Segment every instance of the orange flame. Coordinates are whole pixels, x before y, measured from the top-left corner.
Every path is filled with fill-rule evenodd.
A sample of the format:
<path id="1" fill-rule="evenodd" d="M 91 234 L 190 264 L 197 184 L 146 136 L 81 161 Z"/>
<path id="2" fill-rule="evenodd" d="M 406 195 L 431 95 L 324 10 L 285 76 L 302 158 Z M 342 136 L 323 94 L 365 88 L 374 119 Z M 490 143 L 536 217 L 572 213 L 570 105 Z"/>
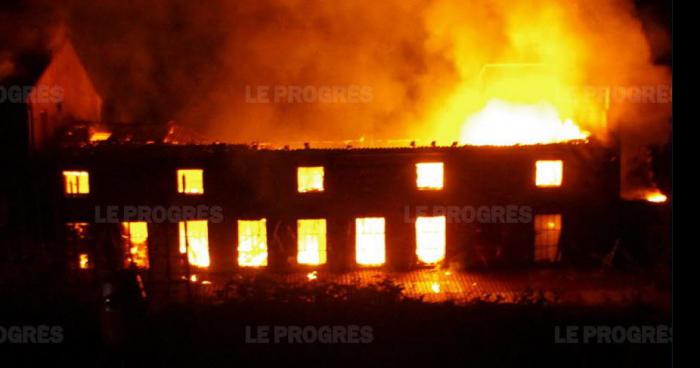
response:
<path id="1" fill-rule="evenodd" d="M 655 190 L 646 193 L 645 198 L 647 201 L 654 203 L 663 203 L 667 201 L 667 196 L 657 189 L 653 189 Z"/>
<path id="2" fill-rule="evenodd" d="M 461 131 L 461 142 L 470 145 L 489 145 L 500 146 L 554 143 L 564 142 L 574 140 L 585 140 L 591 134 L 579 128 L 571 119 L 562 120 L 556 108 L 549 103 L 529 104 L 516 104 L 493 98 L 481 111 L 468 117 Z"/>

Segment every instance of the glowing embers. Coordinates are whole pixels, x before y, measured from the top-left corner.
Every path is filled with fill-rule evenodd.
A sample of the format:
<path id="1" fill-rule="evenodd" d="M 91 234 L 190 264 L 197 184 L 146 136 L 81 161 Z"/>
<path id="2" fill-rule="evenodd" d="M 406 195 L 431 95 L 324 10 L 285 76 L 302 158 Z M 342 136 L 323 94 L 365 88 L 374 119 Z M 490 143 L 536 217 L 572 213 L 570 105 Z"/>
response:
<path id="1" fill-rule="evenodd" d="M 112 133 L 113 132 L 107 131 L 93 131 L 90 136 L 89 139 L 91 143 L 102 142 L 107 140 L 111 137 Z"/>
<path id="2" fill-rule="evenodd" d="M 536 186 L 541 187 L 561 187 L 563 176 L 563 162 L 560 160 L 538 160 L 536 163 Z"/>
<path id="3" fill-rule="evenodd" d="M 210 260 L 208 248 L 208 224 L 206 220 L 197 220 L 193 221 L 179 222 L 179 250 L 181 254 L 188 253 L 188 260 L 190 265 L 198 267 L 205 268 L 210 265 Z"/>
<path id="4" fill-rule="evenodd" d="M 299 193 L 314 192 L 320 192 L 324 191 L 324 167 L 320 166 L 315 167 L 297 167 L 297 185 Z"/>
<path id="5" fill-rule="evenodd" d="M 63 171 L 64 185 L 64 191 L 65 195 L 70 196 L 82 195 L 90 193 L 89 178 L 89 173 L 86 171 Z"/>
<path id="6" fill-rule="evenodd" d="M 385 218 L 356 218 L 355 224 L 356 226 L 356 260 L 357 264 L 367 266 L 377 266 L 385 263 Z"/>
<path id="7" fill-rule="evenodd" d="M 80 241 L 84 241 L 88 239 L 89 224 L 85 222 L 80 222 L 74 223 L 66 223 L 66 228 L 68 232 L 68 242 L 75 244 Z"/>
<path id="8" fill-rule="evenodd" d="M 658 189 L 654 189 L 645 194 L 645 198 L 648 202 L 657 203 L 663 203 L 667 201 L 668 197 L 659 190 Z"/>
<path id="9" fill-rule="evenodd" d="M 562 226 L 561 214 L 542 214 L 540 215 L 535 215 L 534 223 L 535 229 L 535 253 L 534 257 L 536 262 L 554 262 L 559 260 L 559 243 Z"/>
<path id="10" fill-rule="evenodd" d="M 437 263 L 444 260 L 446 251 L 446 216 L 437 216 L 435 217 L 416 217 L 416 254 L 420 262 L 430 264 Z"/>
<path id="11" fill-rule="evenodd" d="M 298 248 L 297 261 L 299 264 L 312 265 L 318 265 L 325 264 L 327 259 L 326 226 L 326 219 L 304 219 L 297 221 L 297 234 Z"/>
<path id="12" fill-rule="evenodd" d="M 199 169 L 178 169 L 177 172 L 178 189 L 178 193 L 188 194 L 195 195 L 204 193 L 203 176 L 203 170 Z"/>
<path id="13" fill-rule="evenodd" d="M 149 268 L 148 245 L 148 227 L 146 222 L 122 222 L 122 240 L 124 252 L 124 267 L 127 268 L 133 267 L 146 269 Z"/>
<path id="14" fill-rule="evenodd" d="M 88 254 L 86 253 L 80 253 L 78 263 L 79 261 L 79 268 L 85 270 L 90 268 L 91 267 L 91 263 L 90 263 Z"/>
<path id="15" fill-rule="evenodd" d="M 443 188 L 444 184 L 444 164 L 441 162 L 436 162 L 432 163 L 416 163 L 417 184 L 417 188 L 423 190 L 439 190 Z"/>
<path id="16" fill-rule="evenodd" d="M 258 220 L 238 220 L 238 265 L 246 267 L 254 267 L 267 266 L 268 262 L 267 242 L 266 219 Z"/>

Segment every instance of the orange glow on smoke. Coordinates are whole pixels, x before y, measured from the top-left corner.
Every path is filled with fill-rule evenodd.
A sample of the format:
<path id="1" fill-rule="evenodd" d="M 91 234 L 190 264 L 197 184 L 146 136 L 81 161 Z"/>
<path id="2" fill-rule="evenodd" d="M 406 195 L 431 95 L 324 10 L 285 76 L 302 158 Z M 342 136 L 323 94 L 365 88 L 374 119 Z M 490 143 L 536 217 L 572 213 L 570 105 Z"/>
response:
<path id="1" fill-rule="evenodd" d="M 179 222 L 179 249 L 181 254 L 188 253 L 188 260 L 191 266 L 204 268 L 209 267 L 210 261 L 208 247 L 208 224 L 206 220 L 197 220 L 193 221 Z"/>
<path id="2" fill-rule="evenodd" d="M 133 265 L 138 268 L 149 268 L 148 245 L 148 228 L 146 222 L 124 222 L 122 225 L 122 237 L 125 255 L 124 264 L 127 268 Z"/>
<path id="3" fill-rule="evenodd" d="M 324 191 L 324 167 L 320 166 L 318 167 L 298 167 L 297 171 L 298 193 L 312 192 L 320 192 Z"/>
<path id="4" fill-rule="evenodd" d="M 267 241 L 267 235 L 266 218 L 259 220 L 238 220 L 238 265 L 246 267 L 256 267 L 267 266 L 268 262 Z"/>
<path id="5" fill-rule="evenodd" d="M 438 190 L 443 188 L 444 182 L 444 164 L 441 162 L 436 162 L 434 163 L 420 163 L 416 164 L 417 183 L 417 187 L 422 190 Z"/>
<path id="6" fill-rule="evenodd" d="M 377 266 L 385 263 L 385 218 L 356 218 L 356 260 L 357 264 L 365 266 Z"/>
<path id="7" fill-rule="evenodd" d="M 446 252 L 446 216 L 437 216 L 435 217 L 418 217 L 416 220 L 416 254 L 420 262 L 430 264 L 437 263 L 444 260 Z"/>
<path id="8" fill-rule="evenodd" d="M 536 162 L 536 186 L 541 187 L 557 187 L 561 186 L 563 178 L 563 162 L 560 160 L 540 160 Z"/>

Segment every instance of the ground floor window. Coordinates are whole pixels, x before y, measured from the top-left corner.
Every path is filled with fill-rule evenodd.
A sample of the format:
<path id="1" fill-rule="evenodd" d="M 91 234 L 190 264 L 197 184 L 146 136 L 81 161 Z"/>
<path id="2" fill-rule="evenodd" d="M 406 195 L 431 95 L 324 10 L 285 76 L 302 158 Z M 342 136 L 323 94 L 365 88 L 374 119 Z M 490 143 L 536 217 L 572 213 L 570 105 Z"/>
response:
<path id="1" fill-rule="evenodd" d="M 92 268 L 92 262 L 89 256 L 90 243 L 89 224 L 85 222 L 71 222 L 65 224 L 66 233 L 67 253 L 70 259 L 73 259 L 78 268 L 83 270 Z"/>
<path id="2" fill-rule="evenodd" d="M 124 266 L 127 268 L 133 267 L 146 269 L 150 267 L 148 252 L 148 227 L 146 222 L 124 222 L 121 227 L 122 241 L 124 253 Z"/>
<path id="3" fill-rule="evenodd" d="M 326 223 L 326 219 L 303 219 L 297 221 L 297 239 L 298 247 L 297 260 L 298 264 L 315 265 L 325 264 L 327 260 Z"/>
<path id="4" fill-rule="evenodd" d="M 238 220 L 238 265 L 246 267 L 252 267 L 267 266 L 268 262 L 267 232 L 266 219 L 258 220 Z"/>
<path id="5" fill-rule="evenodd" d="M 562 216 L 559 214 L 541 214 L 535 216 L 534 222 L 535 226 L 535 251 L 534 258 L 536 262 L 553 262 L 558 261 L 560 256 L 559 244 L 562 226 Z"/>
<path id="6" fill-rule="evenodd" d="M 206 220 L 189 221 L 179 222 L 179 249 L 181 254 L 187 253 L 189 264 L 193 266 L 205 268 L 210 265 L 208 237 L 208 224 Z"/>
<path id="7" fill-rule="evenodd" d="M 385 263 L 385 219 L 378 217 L 370 217 L 368 218 L 356 218 L 355 224 L 356 228 L 356 261 L 359 265 L 372 266 L 381 265 Z"/>
<path id="8" fill-rule="evenodd" d="M 431 264 L 440 262 L 445 258 L 446 248 L 446 216 L 436 216 L 434 217 L 417 217 L 415 226 L 416 228 L 416 253 L 419 261 L 424 263 Z"/>

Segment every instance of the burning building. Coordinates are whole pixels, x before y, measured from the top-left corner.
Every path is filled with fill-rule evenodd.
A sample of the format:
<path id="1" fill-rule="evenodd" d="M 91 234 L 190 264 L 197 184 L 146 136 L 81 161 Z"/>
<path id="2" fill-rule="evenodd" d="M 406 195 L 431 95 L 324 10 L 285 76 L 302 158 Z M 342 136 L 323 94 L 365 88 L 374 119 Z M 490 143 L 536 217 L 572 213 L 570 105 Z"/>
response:
<path id="1" fill-rule="evenodd" d="M 588 82 L 586 72 L 602 69 L 583 56 L 590 45 L 582 40 L 597 39 L 597 31 L 561 28 L 543 49 L 529 50 L 528 38 L 541 35 L 537 28 L 521 25 L 521 18 L 504 16 L 502 29 L 511 36 L 507 56 L 537 61 L 492 63 L 490 55 L 475 54 L 473 64 L 459 57 L 461 46 L 473 45 L 474 40 L 457 37 L 460 42 L 446 43 L 440 25 L 459 21 L 448 16 L 453 3 L 448 2 L 425 13 L 430 29 L 429 46 L 454 59 L 455 92 L 424 116 L 433 131 L 440 130 L 447 145 L 412 143 L 365 144 L 364 138 L 333 147 L 313 142 L 302 147 L 208 143 L 177 124 L 116 123 L 105 117 L 100 96 L 70 42 L 57 50 L 39 78 L 32 82 L 36 91 L 59 84 L 65 96 L 58 101 L 28 101 L 15 116 L 28 140 L 27 151 L 40 165 L 25 179 L 37 186 L 22 198 L 36 197 L 48 209 L 40 220 L 41 238 L 55 244 L 67 267 L 75 270 L 137 268 L 155 280 L 258 270 L 287 271 L 404 270 L 451 267 L 471 269 L 540 264 L 588 264 L 609 253 L 620 236 L 621 179 L 624 175 L 620 122 L 608 118 L 626 109 L 611 103 L 611 88 L 605 87 L 592 94 L 561 96 L 569 84 Z M 554 15 L 570 16 L 567 9 L 553 6 L 554 13 L 543 11 L 535 24 L 561 21 Z M 668 198 L 654 187 L 636 195 L 661 204 Z M 523 52 L 522 48 L 552 58 L 544 61 Z M 466 76 L 466 66 L 476 66 L 477 72 Z M 373 114 L 390 120 L 395 114 Z M 527 12 L 514 6 L 513 13 Z"/>
<path id="2" fill-rule="evenodd" d="M 93 242 L 68 241 L 67 258 L 76 265 L 93 264 L 108 268 L 132 265 L 158 278 L 185 274 L 185 268 L 196 274 L 244 272 L 248 269 L 267 269 L 275 271 L 348 270 L 369 269 L 400 270 L 455 266 L 470 268 L 556 263 L 585 264 L 610 250 L 616 237 L 617 209 L 619 205 L 619 165 L 615 152 L 593 142 L 576 141 L 565 143 L 504 147 L 477 147 L 473 146 L 342 149 L 266 149 L 237 145 L 108 144 L 65 150 L 55 161 L 54 194 L 61 202 L 57 232 L 65 232 L 69 239 L 93 239 Z"/>

